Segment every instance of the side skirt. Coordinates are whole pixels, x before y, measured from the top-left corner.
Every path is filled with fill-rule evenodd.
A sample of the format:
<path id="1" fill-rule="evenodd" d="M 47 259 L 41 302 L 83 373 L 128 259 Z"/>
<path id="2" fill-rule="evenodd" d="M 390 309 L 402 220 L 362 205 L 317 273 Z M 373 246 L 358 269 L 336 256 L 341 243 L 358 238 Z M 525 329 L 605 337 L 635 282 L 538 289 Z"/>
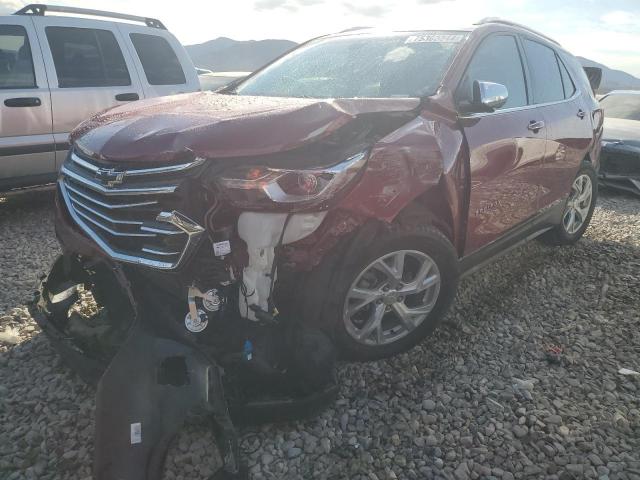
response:
<path id="1" fill-rule="evenodd" d="M 566 200 L 564 198 L 555 202 L 551 205 L 535 216 L 512 229 L 499 239 L 460 259 L 460 264 L 461 276 L 466 276 L 474 272 L 508 252 L 532 240 L 557 226 L 561 221 Z"/>

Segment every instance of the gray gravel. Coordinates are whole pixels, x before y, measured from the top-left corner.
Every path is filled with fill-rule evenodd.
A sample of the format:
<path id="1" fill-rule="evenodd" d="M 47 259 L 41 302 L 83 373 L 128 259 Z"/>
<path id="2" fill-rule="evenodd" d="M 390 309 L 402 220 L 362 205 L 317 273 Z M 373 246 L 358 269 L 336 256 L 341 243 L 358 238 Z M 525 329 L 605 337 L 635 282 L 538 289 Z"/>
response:
<path id="1" fill-rule="evenodd" d="M 442 478 L 460 480 L 481 478 L 640 479 L 640 378 L 617 373 L 621 367 L 640 372 L 640 199 L 609 193 L 602 197 L 586 237 L 575 247 L 551 248 L 534 242 L 519 249 L 464 281 L 447 323 L 435 336 L 406 354 L 385 362 L 340 365 L 340 400 L 312 420 L 243 430 L 242 444 L 254 479 L 340 478 L 364 480 Z M 56 256 L 50 193 L 0 201 L 0 340 L 0 479 L 89 479 L 92 450 L 94 392 L 63 366 L 23 307 L 37 277 Z M 170 451 L 165 479 L 206 479 L 219 462 L 211 432 L 195 425 L 182 430 Z M 546 355 L 551 347 L 558 347 L 559 355 Z"/>

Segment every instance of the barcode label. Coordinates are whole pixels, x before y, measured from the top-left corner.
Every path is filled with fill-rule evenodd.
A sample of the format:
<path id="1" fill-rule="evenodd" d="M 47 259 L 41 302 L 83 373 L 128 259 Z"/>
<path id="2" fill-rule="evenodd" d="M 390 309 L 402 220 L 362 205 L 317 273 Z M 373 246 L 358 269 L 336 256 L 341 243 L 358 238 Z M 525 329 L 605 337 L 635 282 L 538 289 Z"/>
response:
<path id="1" fill-rule="evenodd" d="M 140 444 L 142 441 L 141 423 L 132 423 L 130 426 L 130 437 L 131 443 L 132 445 L 136 444 Z"/>

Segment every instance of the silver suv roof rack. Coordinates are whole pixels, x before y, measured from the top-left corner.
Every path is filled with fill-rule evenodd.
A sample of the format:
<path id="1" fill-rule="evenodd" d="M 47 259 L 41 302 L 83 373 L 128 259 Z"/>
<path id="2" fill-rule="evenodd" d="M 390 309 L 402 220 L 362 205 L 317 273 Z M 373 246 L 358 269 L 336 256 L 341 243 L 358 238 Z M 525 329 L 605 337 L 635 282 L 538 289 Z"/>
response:
<path id="1" fill-rule="evenodd" d="M 525 25 L 496 17 L 485 17 L 474 25 L 481 25 L 491 23 L 503 24 L 506 25 L 521 28 L 541 37 L 559 46 L 561 46 L 559 42 L 546 35 L 539 32 Z"/>
<path id="2" fill-rule="evenodd" d="M 139 22 L 143 23 L 149 27 L 167 30 L 164 24 L 159 20 L 152 18 L 98 10 L 73 7 L 69 7 L 53 5 L 39 4 L 30 4 L 13 13 L 16 15 L 27 15 L 44 16 L 46 12 L 66 13 L 92 16 L 96 16 L 119 19 Z"/>

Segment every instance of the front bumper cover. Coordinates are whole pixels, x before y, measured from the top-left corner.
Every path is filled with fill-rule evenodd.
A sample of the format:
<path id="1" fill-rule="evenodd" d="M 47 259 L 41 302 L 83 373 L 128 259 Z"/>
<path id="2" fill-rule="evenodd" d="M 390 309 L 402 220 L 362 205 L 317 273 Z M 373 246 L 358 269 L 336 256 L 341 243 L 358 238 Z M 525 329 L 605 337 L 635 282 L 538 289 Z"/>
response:
<path id="1" fill-rule="evenodd" d="M 236 432 L 229 416 L 221 379 L 221 370 L 215 361 L 195 346 L 176 339 L 166 338 L 155 328 L 163 314 L 161 306 L 146 302 L 143 309 L 136 305 L 134 318 L 127 319 L 130 325 L 125 340 L 110 361 L 82 350 L 62 329 L 69 306 L 77 300 L 74 283 L 85 279 L 77 277 L 78 267 L 66 257 L 59 257 L 48 276 L 42 279 L 40 290 L 31 308 L 32 315 L 61 354 L 64 360 L 86 380 L 97 383 L 95 423 L 94 479 L 99 480 L 155 480 L 161 478 L 165 457 L 170 441 L 189 416 L 208 416 L 221 434 L 218 444 L 225 462 L 223 468 L 216 478 L 245 478 L 238 460 L 239 454 Z M 117 266 L 114 275 L 119 276 Z"/>
<path id="2" fill-rule="evenodd" d="M 83 260 L 79 257 L 66 255 L 58 258 L 47 276 L 43 278 L 38 293 L 30 308 L 31 314 L 68 364 L 85 380 L 97 384 L 95 422 L 94 478 L 98 480 L 156 480 L 161 478 L 166 454 L 171 440 L 186 420 L 192 418 L 211 423 L 224 464 L 213 479 L 233 479 L 246 478 L 246 471 L 241 464 L 237 433 L 232 418 L 248 424 L 299 418 L 314 414 L 335 398 L 338 390 L 334 380 L 322 388 L 302 394 L 286 393 L 277 397 L 258 398 L 234 397 L 229 405 L 225 391 L 229 386 L 234 393 L 237 386 L 226 379 L 225 370 L 209 351 L 185 334 L 166 306 L 145 289 L 136 289 L 136 301 L 122 268 L 105 260 Z M 69 308 L 78 300 L 80 293 L 79 285 L 96 287 L 97 282 L 103 287 L 90 290 L 113 315 L 115 327 L 109 336 L 120 338 L 117 349 L 104 352 L 90 349 L 69 334 L 68 321 Z M 301 358 L 291 358 L 292 365 L 301 364 Z M 286 376 L 279 379 L 283 383 L 290 383 Z"/>

